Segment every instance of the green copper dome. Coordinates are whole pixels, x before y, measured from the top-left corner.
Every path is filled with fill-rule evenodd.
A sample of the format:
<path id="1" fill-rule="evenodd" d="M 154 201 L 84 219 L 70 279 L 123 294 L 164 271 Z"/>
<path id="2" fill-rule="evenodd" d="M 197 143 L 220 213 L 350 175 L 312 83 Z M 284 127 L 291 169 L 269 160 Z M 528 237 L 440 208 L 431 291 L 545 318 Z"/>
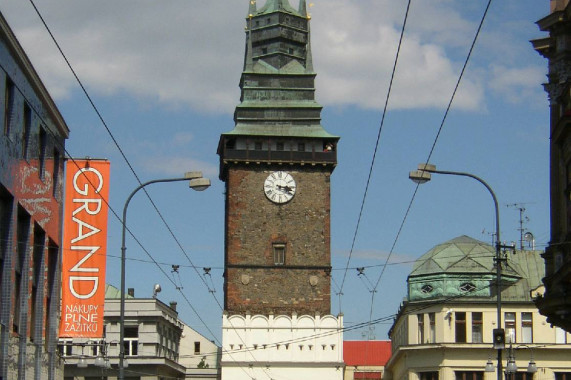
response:
<path id="1" fill-rule="evenodd" d="M 492 245 L 482 242 L 467 236 L 461 236 L 434 247 L 416 261 L 408 278 L 408 301 L 432 300 L 460 296 L 464 299 L 477 298 L 495 298 L 496 290 L 496 268 L 495 264 L 496 250 Z M 529 299 L 529 291 L 535 288 L 541 284 L 541 259 L 539 251 L 517 251 L 517 253 L 505 253 L 507 260 L 502 267 L 502 295 L 505 299 L 518 300 Z"/>

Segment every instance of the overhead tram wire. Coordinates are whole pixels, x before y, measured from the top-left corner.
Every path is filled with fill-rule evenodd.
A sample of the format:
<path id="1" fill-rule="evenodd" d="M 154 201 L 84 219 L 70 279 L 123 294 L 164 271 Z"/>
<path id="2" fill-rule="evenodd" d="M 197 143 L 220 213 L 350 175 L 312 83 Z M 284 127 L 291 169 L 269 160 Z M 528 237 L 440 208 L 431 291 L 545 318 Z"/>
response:
<path id="1" fill-rule="evenodd" d="M 171 282 L 180 293 L 200 321 L 212 336 L 215 341 L 220 344 L 215 334 L 211 331 L 206 323 L 199 314 L 188 299 L 174 281 L 169 276 L 138 239 L 127 226 L 125 226 L 130 235 L 169 281 Z M 40 112 L 34 107 L 34 103 L 27 98 L 22 90 L 16 84 L 16 87 L 24 99 L 35 113 L 38 118 L 42 121 L 44 125 L 50 125 L 43 118 Z M 58 144 L 60 149 L 65 153 L 70 161 L 79 169 L 80 167 L 63 144 Z M 121 219 L 116 211 L 112 208 L 107 199 L 103 198 L 100 193 L 97 193 L 115 217 L 121 222 Z M 47 128 L 46 130 L 51 134 L 54 139 L 54 144 L 59 142 L 51 129 Z M 96 188 L 88 177 L 83 174 L 86 180 L 92 188 Z M 7 73 L 6 69 L 0 62 L 0 68 L 6 73 Z M 63 250 L 63 246 L 59 248 Z"/>
<path id="2" fill-rule="evenodd" d="M 104 119 L 82 82 L 76 73 L 67 57 L 60 46 L 33 0 L 29 0 L 39 18 L 46 29 L 61 55 L 64 59 L 67 65 L 98 117 L 104 127 L 139 184 L 142 184 L 142 182 L 116 139 Z M 150 195 L 145 188 L 142 189 L 162 221 L 200 279 L 208 290 L 221 310 L 224 310 L 215 293 L 210 291 L 210 288 L 205 279 L 200 274 L 178 239 L 152 199 Z M 143 250 L 156 265 L 159 269 L 181 294 L 188 304 L 191 309 L 196 315 L 215 340 L 220 344 L 216 337 L 203 320 L 179 287 L 160 266 L 148 251 L 144 248 L 142 244 L 134 235 L 126 225 L 126 229 Z M 122 222 L 118 215 L 110 206 L 105 199 L 104 200 L 117 218 Z M 271 377 L 266 373 L 269 379 Z"/>
<path id="3" fill-rule="evenodd" d="M 399 57 L 407 21 L 411 4 L 411 0 L 408 0 L 406 10 L 398 44 L 395 60 L 393 66 L 389 85 L 383 111 L 373 155 L 363 196 L 355 230 L 353 237 L 350 251 L 340 288 L 340 294 L 342 294 L 343 289 L 356 241 L 362 217 L 372 175 L 378 149 L 386 115 L 391 92 Z"/>
<path id="4" fill-rule="evenodd" d="M 102 124 L 105 128 L 115 145 L 131 171 L 139 183 L 142 183 L 139 177 L 116 139 L 104 119 L 102 115 L 69 61 L 46 22 L 33 0 L 29 0 L 34 9 L 66 63 L 89 102 Z M 170 227 L 158 209 L 158 208 L 146 190 L 147 189 L 143 189 L 148 198 L 163 222 L 195 270 L 207 289 L 209 289 L 208 285 L 199 273 L 182 246 Z M 148 251 L 144 247 L 126 225 L 126 228 L 129 233 L 143 250 L 156 265 L 165 276 L 170 279 L 168 275 L 160 266 Z M 119 216 L 110 206 L 105 199 L 104 201 L 118 220 L 122 222 Z M 213 293 L 211 293 L 219 307 L 222 308 L 220 302 Z M 79 166 L 66 150 L 69 158 L 74 162 L 77 167 Z M 197 314 L 203 323 L 202 318 Z"/>
<path id="5" fill-rule="evenodd" d="M 141 186 L 142 182 L 140 178 L 118 142 L 114 136 L 99 110 L 72 66 L 43 17 L 33 0 L 29 0 L 60 53 L 89 102 L 104 127 L 132 173 Z M 209 288 L 207 283 L 205 282 L 182 245 L 170 226 L 163 216 L 158 207 L 148 192 L 144 187 L 142 190 L 149 200 L 165 226 L 181 250 L 184 255 L 193 267 L 197 274 L 203 281 L 204 285 Z M 219 300 L 215 298 L 216 303 L 222 308 Z"/>
<path id="6" fill-rule="evenodd" d="M 464 74 L 478 38 L 492 2 L 492 0 L 488 0 L 488 1 L 472 42 L 468 53 L 459 76 L 443 117 L 428 156 L 425 162 L 429 162 L 435 149 L 437 143 L 454 100 L 458 89 Z M 407 219 L 419 188 L 419 184 L 417 184 L 414 191 L 396 235 L 382 270 L 375 285 L 374 289 L 377 289 L 384 274 L 387 264 L 391 257 Z M 371 298 L 370 319 L 372 317 L 375 293 L 373 291 Z"/>

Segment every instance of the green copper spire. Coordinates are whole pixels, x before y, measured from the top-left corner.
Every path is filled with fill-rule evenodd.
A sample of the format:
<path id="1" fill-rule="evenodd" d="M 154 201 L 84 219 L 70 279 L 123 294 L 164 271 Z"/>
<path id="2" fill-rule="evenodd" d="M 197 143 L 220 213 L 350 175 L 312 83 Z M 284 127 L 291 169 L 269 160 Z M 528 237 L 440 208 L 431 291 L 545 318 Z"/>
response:
<path id="1" fill-rule="evenodd" d="M 299 6 L 299 14 L 304 17 L 307 17 L 308 13 L 307 14 L 307 9 L 306 0 L 301 0 Z"/>
<path id="2" fill-rule="evenodd" d="M 275 12 L 284 12 L 299 15 L 299 13 L 290 5 L 288 0 L 267 0 L 265 5 L 258 11 L 258 15 L 263 14 L 267 14 Z"/>
<path id="3" fill-rule="evenodd" d="M 322 107 L 315 99 L 315 76 L 311 51 L 309 17 L 306 0 L 299 0 L 299 7 L 293 8 L 288 0 L 267 0 L 263 7 L 257 7 L 255 1 L 250 0 L 247 19 L 244 66 L 240 82 L 241 97 L 234 114 L 235 128 L 229 132 L 222 134 L 219 147 L 222 165 L 221 178 L 225 176 L 224 165 L 255 162 L 288 162 L 292 164 L 321 164 L 334 167 L 336 163 L 336 145 L 339 137 L 328 133 L 321 124 L 321 113 Z"/>

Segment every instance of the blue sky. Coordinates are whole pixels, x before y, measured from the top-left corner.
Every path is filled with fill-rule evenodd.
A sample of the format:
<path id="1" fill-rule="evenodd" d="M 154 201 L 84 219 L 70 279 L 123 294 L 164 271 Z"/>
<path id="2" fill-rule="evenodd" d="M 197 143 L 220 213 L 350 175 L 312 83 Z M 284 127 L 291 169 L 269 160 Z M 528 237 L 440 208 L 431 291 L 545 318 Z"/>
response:
<path id="1" fill-rule="evenodd" d="M 332 247 L 333 257 L 332 314 L 344 313 L 346 327 L 395 314 L 406 293 L 406 279 L 414 260 L 436 245 L 463 234 L 491 243 L 494 224 L 493 202 L 485 188 L 474 180 L 440 175 L 419 189 L 404 225 L 403 220 L 415 189 L 407 174 L 427 159 L 487 1 L 413 0 L 358 233 L 355 233 L 407 2 L 398 0 L 315 0 L 311 8 L 313 57 L 317 76 L 317 99 L 324 107 L 322 124 L 330 133 L 341 136 L 337 167 L 332 178 Z M 180 318 L 211 340 L 220 340 L 223 260 L 224 184 L 218 180 L 217 144 L 220 134 L 233 128 L 232 114 L 239 101 L 239 82 L 243 60 L 248 0 L 203 1 L 183 0 L 62 1 L 44 0 L 36 5 L 95 103 L 104 120 L 142 181 L 177 176 L 189 170 L 202 170 L 214 185 L 202 194 L 189 190 L 184 183 L 154 185 L 148 189 L 177 240 L 166 228 L 142 192 L 129 205 L 128 226 L 145 248 L 127 239 L 127 287 L 134 287 L 138 297 L 151 297 L 154 283 L 160 283 L 163 290 L 158 297 L 165 302 L 177 301 Z M 525 207 L 526 229 L 535 235 L 537 248 L 543 249 L 549 239 L 548 131 L 549 127 L 548 100 L 541 84 L 546 82 L 547 62 L 533 50 L 528 40 L 545 36 L 534 23 L 549 13 L 548 0 L 503 0 L 493 2 L 430 161 L 440 169 L 470 172 L 488 181 L 500 202 L 502 241 L 519 241 L 519 207 Z M 28 0 L 2 0 L 0 7 L 54 98 L 70 128 L 67 150 L 72 157 L 109 158 L 112 176 L 110 205 L 120 215 L 127 195 L 139 184 L 82 92 Z M 107 282 L 119 287 L 120 223 L 109 214 Z M 386 339 L 391 322 L 374 325 L 375 338 Z M 360 339 L 366 328 L 347 331 L 345 339 Z M 177 274 L 171 273 L 173 263 L 181 266 Z M 210 277 L 203 275 L 203 267 L 211 267 Z M 358 276 L 357 267 L 365 267 L 365 276 Z"/>

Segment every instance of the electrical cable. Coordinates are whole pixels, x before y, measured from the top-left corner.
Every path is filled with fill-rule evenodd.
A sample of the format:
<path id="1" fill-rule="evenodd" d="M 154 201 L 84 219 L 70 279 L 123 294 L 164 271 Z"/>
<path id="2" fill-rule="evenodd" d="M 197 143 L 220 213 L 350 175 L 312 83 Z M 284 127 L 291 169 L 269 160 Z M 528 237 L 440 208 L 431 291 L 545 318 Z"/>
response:
<path id="1" fill-rule="evenodd" d="M 474 47 L 479 35 L 491 4 L 492 0 L 488 0 L 488 2 L 481 19 L 466 58 L 447 107 L 429 154 L 426 161 L 429 162 L 435 148 L 448 114 L 450 110 L 457 91 L 473 51 Z M 382 270 L 377 280 L 374 288 L 377 288 L 382 278 L 386 268 L 386 264 L 392 255 L 401 233 L 403 229 L 413 204 L 420 185 L 421 184 L 417 184 L 407 208 L 405 214 L 397 232 L 397 233 Z M 370 314 L 372 315 L 372 312 L 374 300 L 374 293 L 372 293 L 371 308 Z"/>
<path id="2" fill-rule="evenodd" d="M 366 200 L 372 175 L 378 149 L 386 115 L 391 92 L 399 57 L 401 47 L 406 25 L 411 4 L 411 0 L 408 0 L 403 23 L 401 30 L 398 46 L 393 66 L 388 90 L 382 114 L 381 121 L 373 154 L 372 161 L 370 166 L 367 180 L 362 200 L 354 234 L 353 237 L 345 272 L 344 273 L 340 288 L 340 294 L 342 292 L 346 278 L 349 265 L 351 260 L 355 245 Z"/>

